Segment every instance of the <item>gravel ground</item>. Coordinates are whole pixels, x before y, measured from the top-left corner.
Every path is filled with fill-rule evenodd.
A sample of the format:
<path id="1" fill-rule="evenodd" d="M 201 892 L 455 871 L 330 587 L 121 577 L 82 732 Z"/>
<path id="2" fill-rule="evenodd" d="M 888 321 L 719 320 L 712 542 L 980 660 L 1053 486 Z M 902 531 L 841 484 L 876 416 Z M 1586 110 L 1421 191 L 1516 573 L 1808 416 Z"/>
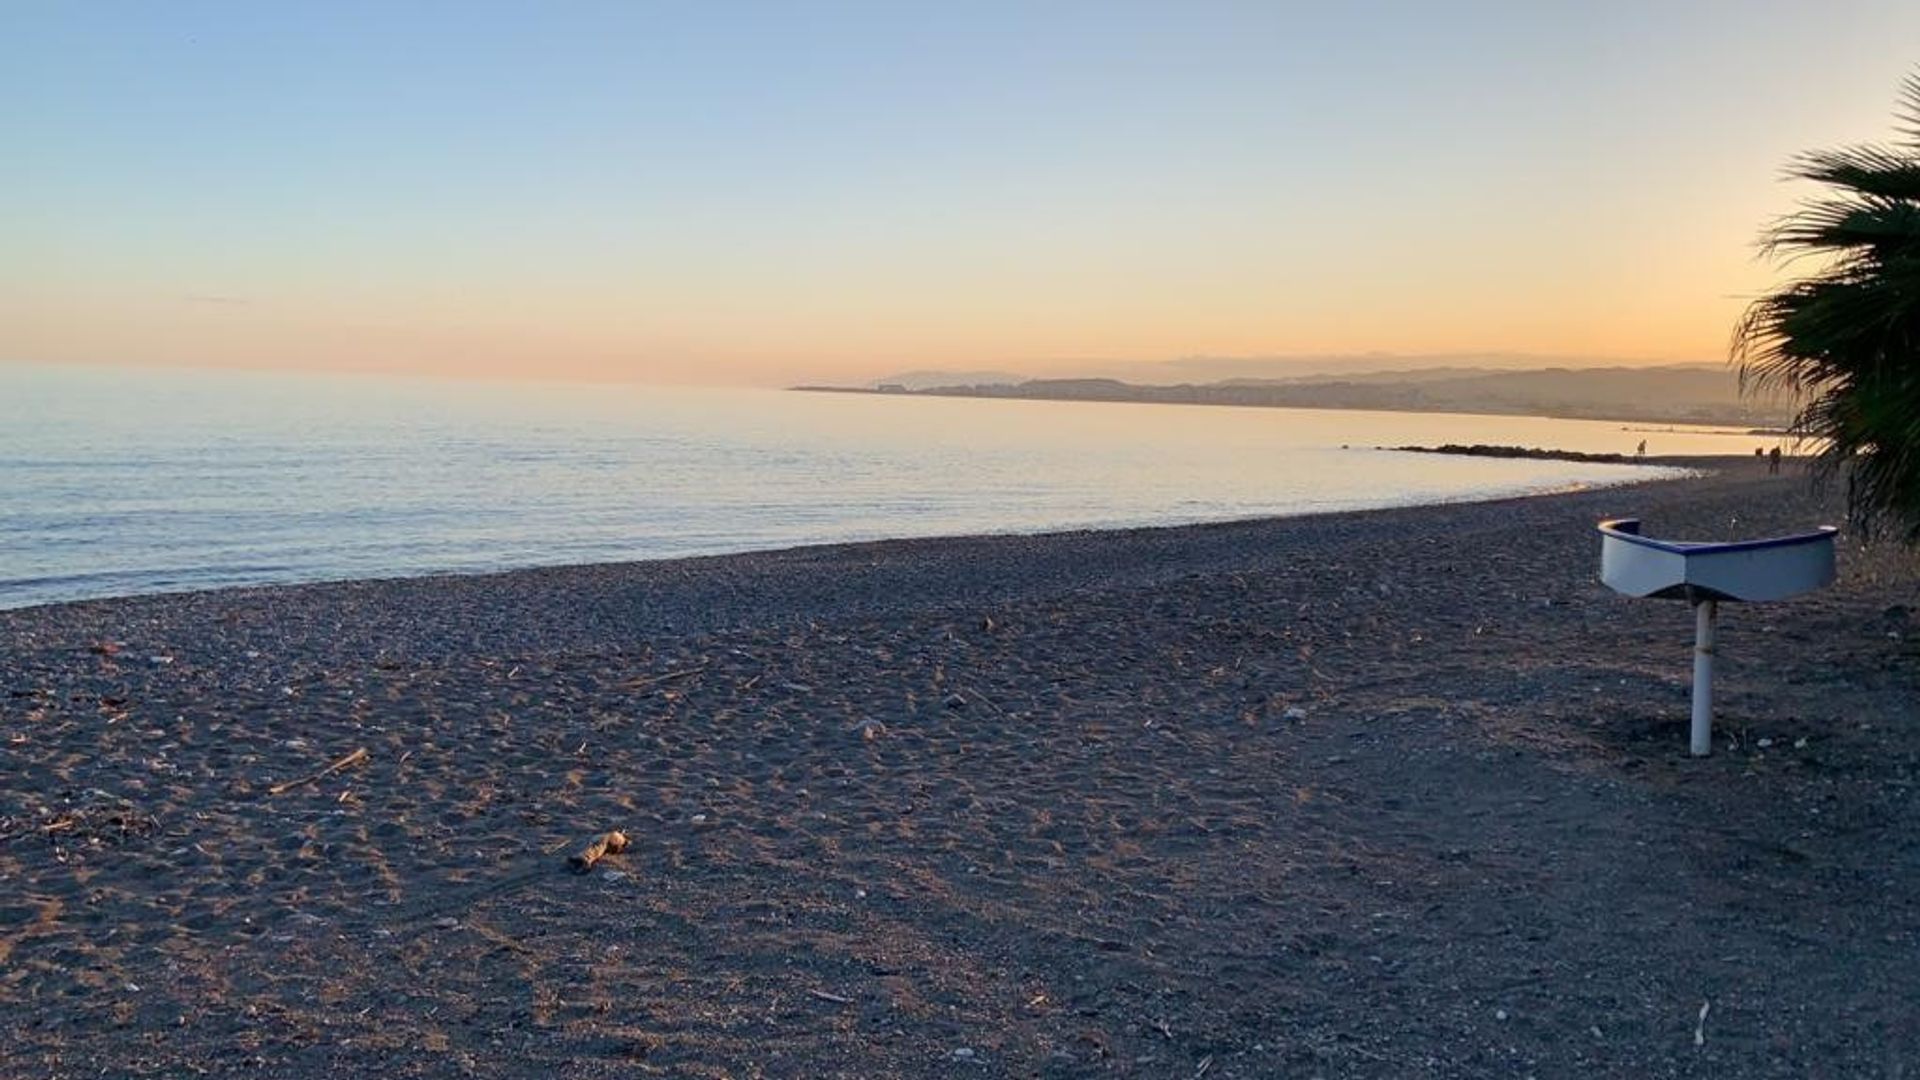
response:
<path id="1" fill-rule="evenodd" d="M 1620 599 L 1597 584 L 1596 518 L 1634 513 L 1657 535 L 1757 536 L 1831 519 L 1794 476 L 1772 478 L 1742 459 L 1695 479 L 1523 500 L 1171 529 L 891 542 L 683 561 L 171 595 L 0 612 L 0 1075 L 762 1076 L 1897 1077 L 1920 1071 L 1920 725 L 1915 724 L 1920 568 L 1910 554 L 1843 541 L 1841 583 L 1791 603 L 1724 610 L 1717 755 L 1685 757 L 1690 621 L 1685 605 Z M 564 855 L 609 827 L 634 844 L 581 876 Z"/>

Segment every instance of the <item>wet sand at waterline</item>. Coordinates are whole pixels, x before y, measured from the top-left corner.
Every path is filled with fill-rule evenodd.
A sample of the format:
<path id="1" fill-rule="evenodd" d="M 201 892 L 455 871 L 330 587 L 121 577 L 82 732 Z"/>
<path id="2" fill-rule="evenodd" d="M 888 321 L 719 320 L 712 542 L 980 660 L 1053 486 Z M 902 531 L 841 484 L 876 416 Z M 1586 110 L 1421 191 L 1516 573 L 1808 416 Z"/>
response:
<path id="1" fill-rule="evenodd" d="M 1716 755 L 1686 758 L 1691 619 L 1684 603 L 1625 600 L 1597 584 L 1597 518 L 1637 514 L 1653 535 L 1756 537 L 1832 519 L 1797 477 L 1732 459 L 1693 479 L 1520 500 L 1168 529 L 888 542 L 692 560 L 153 596 L 0 612 L 0 1068 L 7 1076 L 1328 1076 L 1896 1076 L 1920 1067 L 1920 723 L 1917 561 L 1843 537 L 1837 586 L 1785 604 L 1722 609 Z M 610 828 L 631 841 L 582 875 L 566 856 Z"/>

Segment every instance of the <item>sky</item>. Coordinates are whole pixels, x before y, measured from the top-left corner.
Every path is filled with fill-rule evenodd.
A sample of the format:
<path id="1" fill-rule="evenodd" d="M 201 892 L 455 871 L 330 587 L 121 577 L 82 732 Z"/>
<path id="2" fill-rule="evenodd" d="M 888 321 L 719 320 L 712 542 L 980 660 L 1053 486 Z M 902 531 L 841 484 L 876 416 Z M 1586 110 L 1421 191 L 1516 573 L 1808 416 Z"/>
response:
<path id="1" fill-rule="evenodd" d="M 1807 193 L 1781 179 L 1796 151 L 1890 137 L 1900 79 L 1920 66 L 1920 3 L 1852 0 L 1404 2 L 877 2 L 215 3 L 3 0 L 0 25 L 0 361 L 203 365 L 763 385 L 869 378 L 929 366 L 1074 373 L 1094 362 L 1293 355 L 1522 353 L 1651 362 L 1721 360 L 1742 304 L 1779 277 L 1754 251 L 1756 233 Z"/>

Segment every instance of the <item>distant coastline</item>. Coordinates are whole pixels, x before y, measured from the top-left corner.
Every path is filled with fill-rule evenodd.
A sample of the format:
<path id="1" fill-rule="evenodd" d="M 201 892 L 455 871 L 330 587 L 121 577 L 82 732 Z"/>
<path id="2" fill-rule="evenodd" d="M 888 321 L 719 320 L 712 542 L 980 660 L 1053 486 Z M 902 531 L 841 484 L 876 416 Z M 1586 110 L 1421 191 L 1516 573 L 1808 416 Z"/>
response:
<path id="1" fill-rule="evenodd" d="M 917 386 L 885 381 L 875 386 L 800 385 L 789 388 L 801 392 L 1008 399 L 1479 414 L 1656 424 L 1689 424 L 1739 427 L 1751 431 L 1780 429 L 1790 418 L 1782 404 L 1742 398 L 1736 381 L 1726 369 L 1705 365 L 1676 365 L 1652 368 L 1549 369 L 1520 371 L 1454 371 L 1440 377 L 1416 372 L 1385 372 L 1349 377 L 1276 380 L 1246 380 L 1168 385 L 1137 384 L 1109 378 L 1034 379 L 1007 383 Z"/>

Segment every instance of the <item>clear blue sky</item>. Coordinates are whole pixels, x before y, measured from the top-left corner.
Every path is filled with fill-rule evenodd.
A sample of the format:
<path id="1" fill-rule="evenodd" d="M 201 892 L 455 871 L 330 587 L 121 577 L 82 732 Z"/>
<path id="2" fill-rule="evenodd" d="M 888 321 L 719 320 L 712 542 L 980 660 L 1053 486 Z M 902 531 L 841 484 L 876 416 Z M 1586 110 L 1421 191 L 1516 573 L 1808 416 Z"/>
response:
<path id="1" fill-rule="evenodd" d="M 1794 197 L 1777 177 L 1794 150 L 1887 135 L 1898 82 L 1920 59 L 1920 4 L 1894 3 L 1275 3 L 776 4 L 10 3 L 0 14 L 0 359 L 254 364 L 772 382 L 936 364 L 1046 365 L 1069 357 L 1498 349 L 1656 359 L 1717 357 L 1742 296 L 1770 280 L 1749 242 Z"/>

